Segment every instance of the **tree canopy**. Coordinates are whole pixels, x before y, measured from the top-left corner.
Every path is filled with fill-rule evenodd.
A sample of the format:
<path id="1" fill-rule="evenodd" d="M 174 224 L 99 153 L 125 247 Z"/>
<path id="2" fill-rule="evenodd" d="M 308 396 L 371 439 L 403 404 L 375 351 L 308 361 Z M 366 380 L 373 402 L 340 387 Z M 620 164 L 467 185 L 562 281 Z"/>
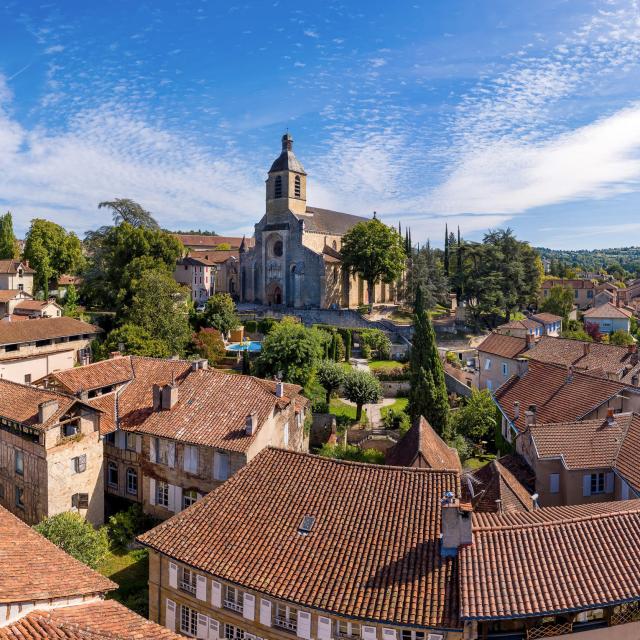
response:
<path id="1" fill-rule="evenodd" d="M 134 227 L 143 227 L 151 229 L 158 230 L 159 226 L 151 213 L 146 210 L 139 204 L 131 199 L 123 198 L 118 198 L 111 201 L 103 201 L 98 204 L 99 209 L 106 208 L 111 209 L 113 216 L 113 223 L 117 226 L 124 222 L 126 222 Z"/>
<path id="2" fill-rule="evenodd" d="M 345 372 L 343 366 L 337 362 L 329 360 L 324 360 L 319 366 L 316 375 L 316 379 L 325 390 L 326 392 L 326 403 L 329 405 L 331 393 L 339 388 L 343 382 L 345 377 Z"/>
<path id="3" fill-rule="evenodd" d="M 160 358 L 168 358 L 171 354 L 167 345 L 164 341 L 155 337 L 146 329 L 131 323 L 126 323 L 121 326 L 111 331 L 108 335 L 100 350 L 106 358 L 109 352 L 121 351 L 125 354 Z M 98 353 L 98 348 L 93 350 Z"/>
<path id="4" fill-rule="evenodd" d="M 239 326 L 240 322 L 236 312 L 236 306 L 231 296 L 227 293 L 216 293 L 207 300 L 204 316 L 206 325 L 219 330 L 222 334 L 226 335 L 231 331 Z"/>
<path id="5" fill-rule="evenodd" d="M 0 259 L 13 259 L 19 256 L 18 242 L 14 234 L 12 215 L 9 211 L 0 217 Z"/>
<path id="6" fill-rule="evenodd" d="M 217 330 L 204 328 L 197 332 L 192 339 L 194 350 L 202 357 L 207 359 L 210 365 L 214 365 L 223 359 L 226 354 L 226 350 L 224 342 L 220 334 Z"/>
<path id="7" fill-rule="evenodd" d="M 379 380 L 369 372 L 361 370 L 354 370 L 346 374 L 344 380 L 344 389 L 345 397 L 352 402 L 356 403 L 356 420 L 360 421 L 362 414 L 362 409 L 364 404 L 373 403 L 377 403 L 382 396 L 382 388 Z"/>
<path id="8" fill-rule="evenodd" d="M 554 314 L 562 317 L 565 324 L 568 322 L 569 315 L 574 305 L 574 292 L 572 288 L 558 285 L 551 287 L 548 294 L 543 300 L 539 307 L 541 311 Z"/>
<path id="9" fill-rule="evenodd" d="M 374 298 L 374 286 L 379 282 L 391 283 L 400 276 L 405 266 L 406 258 L 401 237 L 395 229 L 384 224 L 376 218 L 355 225 L 343 236 L 341 250 L 343 265 L 350 273 L 359 275 L 367 282 L 369 306 L 372 306 Z"/>
<path id="10" fill-rule="evenodd" d="M 476 443 L 491 434 L 495 428 L 496 424 L 496 406 L 493 401 L 491 394 L 487 389 L 480 390 L 473 388 L 471 397 L 467 400 L 465 404 L 452 414 L 452 430 L 455 434 L 459 434 Z"/>

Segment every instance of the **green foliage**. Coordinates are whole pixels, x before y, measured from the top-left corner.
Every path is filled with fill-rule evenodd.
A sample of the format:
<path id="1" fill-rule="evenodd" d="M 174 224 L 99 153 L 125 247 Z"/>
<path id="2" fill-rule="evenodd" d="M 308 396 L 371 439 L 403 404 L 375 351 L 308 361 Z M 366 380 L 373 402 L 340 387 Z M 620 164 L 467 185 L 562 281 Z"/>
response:
<path id="1" fill-rule="evenodd" d="M 67 288 L 66 294 L 64 298 L 64 302 L 63 311 L 65 316 L 72 317 L 78 317 L 80 314 L 78 308 L 78 296 L 77 291 L 74 285 L 70 284 Z"/>
<path id="2" fill-rule="evenodd" d="M 457 434 L 449 443 L 449 445 L 455 448 L 457 452 L 461 462 L 463 463 L 472 456 L 473 450 L 472 444 L 461 434 Z"/>
<path id="3" fill-rule="evenodd" d="M 35 290 L 41 289 L 44 293 L 44 298 L 48 297 L 50 284 L 62 274 L 75 274 L 82 268 L 84 261 L 80 242 L 76 235 L 71 232 L 67 233 L 64 228 L 50 221 L 42 219 L 34 219 L 26 236 L 24 254 L 24 258 L 30 262 L 30 266 L 36 271 L 34 280 Z"/>
<path id="4" fill-rule="evenodd" d="M 11 212 L 8 212 L 0 217 L 0 259 L 13 259 L 19 257 L 19 250 L 18 243 L 14 234 L 12 216 Z"/>
<path id="5" fill-rule="evenodd" d="M 413 420 L 423 415 L 440 436 L 445 436 L 448 432 L 449 403 L 444 374 L 444 369 L 437 350 L 435 333 L 427 312 L 424 306 L 421 289 L 418 288 L 415 304 L 414 317 L 414 330 L 409 369 L 411 385 L 409 396 L 409 413 Z"/>
<path id="6" fill-rule="evenodd" d="M 377 359 L 385 360 L 390 358 L 391 348 L 391 342 L 386 333 L 379 329 L 364 329 L 359 331 L 361 344 L 368 347 L 371 353 L 373 353 Z"/>
<path id="7" fill-rule="evenodd" d="M 102 528 L 97 530 L 79 514 L 75 512 L 65 512 L 45 519 L 39 524 L 33 527 L 36 531 L 76 559 L 94 569 L 103 561 L 109 551 L 109 543 L 106 529 Z"/>
<path id="8" fill-rule="evenodd" d="M 278 321 L 273 318 L 267 317 L 259 321 L 257 328 L 259 332 L 265 336 L 269 334 L 272 329 L 278 324 Z"/>
<path id="9" fill-rule="evenodd" d="M 155 337 L 147 330 L 135 324 L 130 323 L 126 323 L 110 332 L 105 341 L 103 347 L 104 351 L 107 355 L 111 352 L 121 350 L 119 346 L 123 346 L 122 353 L 129 355 L 135 355 L 160 358 L 167 358 L 171 354 L 167 344 L 163 341 Z"/>
<path id="10" fill-rule="evenodd" d="M 146 531 L 153 526 L 153 520 L 143 512 L 142 507 L 138 504 L 134 504 L 126 510 L 117 513 L 109 518 L 107 527 L 109 540 L 113 548 L 118 549 L 122 549 L 132 542 L 135 536 Z"/>
<path id="11" fill-rule="evenodd" d="M 631 246 L 629 247 L 588 250 L 553 250 L 545 248 L 537 248 L 538 253 L 551 261 L 551 274 L 560 277 L 568 277 L 569 270 L 613 275 L 618 280 L 624 280 L 630 277 L 635 277 L 640 271 L 640 247 Z"/>
<path id="12" fill-rule="evenodd" d="M 429 242 L 419 248 L 412 248 L 410 256 L 410 265 L 407 271 L 407 288 L 406 295 L 407 299 L 414 299 L 418 288 L 421 287 L 426 309 L 432 309 L 439 303 L 445 305 L 449 304 L 448 296 L 449 292 L 449 280 L 446 270 L 447 259 L 451 270 L 450 252 L 456 249 L 455 237 L 447 243 L 446 250 L 450 256 L 444 255 L 441 260 L 437 250 L 432 249 Z"/>
<path id="13" fill-rule="evenodd" d="M 141 205 L 130 199 L 122 198 L 111 201 L 100 202 L 97 208 L 109 208 L 112 212 L 114 225 L 119 225 L 124 222 L 129 224 L 134 227 L 143 227 L 151 229 L 159 229 L 159 225 L 153 217 L 150 212 L 146 211 Z"/>
<path id="14" fill-rule="evenodd" d="M 540 306 L 541 311 L 554 314 L 562 317 L 565 324 L 568 322 L 568 318 L 574 303 L 574 292 L 571 287 L 553 286 L 549 291 L 548 295 L 544 299 Z"/>
<path id="15" fill-rule="evenodd" d="M 325 443 L 317 453 L 321 456 L 342 460 L 379 464 L 384 464 L 384 454 L 378 450 L 372 449 L 368 449 L 364 450 L 354 445 L 339 445 L 341 444 L 331 445 Z"/>
<path id="16" fill-rule="evenodd" d="M 356 420 L 360 421 L 362 414 L 362 404 L 377 403 L 382 396 L 382 388 L 380 383 L 376 377 L 366 371 L 360 370 L 353 370 L 345 375 L 344 382 L 344 393 L 346 398 L 352 402 L 356 403 Z"/>
<path id="17" fill-rule="evenodd" d="M 370 367 L 374 375 L 381 381 L 402 381 L 410 379 L 409 368 L 408 363 L 390 362 L 384 366 L 378 366 L 372 367 L 370 362 Z"/>
<path id="18" fill-rule="evenodd" d="M 305 386 L 311 378 L 323 355 L 323 338 L 322 333 L 316 329 L 308 329 L 292 318 L 284 318 L 281 322 L 274 326 L 266 336 L 262 344 L 262 350 L 256 361 L 256 369 L 259 376 L 266 377 L 273 377 L 281 374 L 284 381 Z"/>
<path id="19" fill-rule="evenodd" d="M 229 293 L 216 293 L 208 299 L 204 313 L 206 325 L 217 329 L 225 335 L 240 326 L 240 322 L 236 312 L 235 304 Z"/>
<path id="20" fill-rule="evenodd" d="M 452 414 L 452 431 L 456 434 L 461 435 L 475 443 L 476 443 L 492 434 L 497 422 L 496 415 L 497 408 L 492 399 L 490 391 L 486 389 L 480 390 L 473 388 L 471 396 L 464 405 Z"/>
<path id="21" fill-rule="evenodd" d="M 340 329 L 342 335 L 345 347 L 345 361 L 349 362 L 351 358 L 352 342 L 352 332 L 347 329 Z"/>
<path id="22" fill-rule="evenodd" d="M 405 267 L 406 257 L 401 238 L 395 229 L 389 227 L 376 218 L 356 224 L 343 236 L 341 250 L 343 265 L 350 273 L 359 275 L 367 282 L 369 307 L 373 304 L 374 285 L 379 282 L 391 283 L 400 276 Z"/>
<path id="23" fill-rule="evenodd" d="M 620 329 L 615 331 L 609 335 L 609 344 L 620 346 L 626 346 L 636 344 L 631 334 L 625 331 Z"/>
<path id="24" fill-rule="evenodd" d="M 385 429 L 399 430 L 400 434 L 402 435 L 408 431 L 411 425 L 411 420 L 409 415 L 404 410 L 389 408 L 390 409 L 382 414 L 382 422 Z"/>
<path id="25" fill-rule="evenodd" d="M 225 250 L 229 250 L 231 249 L 231 245 L 228 243 L 221 243 L 216 246 L 216 250 L 222 251 Z"/>
<path id="26" fill-rule="evenodd" d="M 257 332 L 258 328 L 257 322 L 254 320 L 247 320 L 244 324 L 245 331 L 248 333 L 253 333 Z"/>
<path id="27" fill-rule="evenodd" d="M 208 329 L 204 328 L 197 332 L 192 339 L 194 351 L 202 357 L 207 359 L 210 365 L 214 365 L 222 360 L 226 354 L 226 349 L 221 336 L 217 330 Z M 247 352 L 243 351 L 243 366 L 244 364 L 244 356 Z"/>
<path id="28" fill-rule="evenodd" d="M 336 362 L 328 360 L 324 360 L 319 366 L 316 373 L 316 378 L 325 390 L 326 392 L 326 403 L 329 405 L 331 393 L 339 388 L 343 382 L 345 377 L 345 372 L 343 366 Z"/>
<path id="29" fill-rule="evenodd" d="M 138 283 L 137 291 L 133 297 L 130 307 L 125 311 L 124 318 L 126 322 L 137 325 L 165 344 L 169 354 L 183 354 L 186 346 L 191 336 L 188 313 L 188 290 L 176 282 L 171 275 L 164 270 L 150 270 L 142 273 Z"/>
<path id="30" fill-rule="evenodd" d="M 593 338 L 582 328 L 572 329 L 563 330 L 561 336 L 562 338 L 578 340 L 589 342 L 593 342 Z"/>

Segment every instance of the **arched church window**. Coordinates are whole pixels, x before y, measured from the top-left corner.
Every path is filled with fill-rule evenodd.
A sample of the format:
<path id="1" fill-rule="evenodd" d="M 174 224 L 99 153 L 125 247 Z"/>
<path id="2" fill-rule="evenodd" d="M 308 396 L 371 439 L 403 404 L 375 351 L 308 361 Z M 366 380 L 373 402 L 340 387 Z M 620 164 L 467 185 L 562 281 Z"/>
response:
<path id="1" fill-rule="evenodd" d="M 274 197 L 277 198 L 281 198 L 282 196 L 282 177 L 278 175 L 275 179 L 274 192 Z"/>
<path id="2" fill-rule="evenodd" d="M 337 250 L 337 244 L 336 240 L 333 240 L 332 244 L 332 248 L 335 250 Z"/>
<path id="3" fill-rule="evenodd" d="M 294 189 L 295 197 L 300 199 L 301 195 L 301 180 L 300 176 L 295 176 Z"/>
<path id="4" fill-rule="evenodd" d="M 274 243 L 273 248 L 273 254 L 277 257 L 281 257 L 283 253 L 283 244 L 281 240 L 278 240 Z"/>

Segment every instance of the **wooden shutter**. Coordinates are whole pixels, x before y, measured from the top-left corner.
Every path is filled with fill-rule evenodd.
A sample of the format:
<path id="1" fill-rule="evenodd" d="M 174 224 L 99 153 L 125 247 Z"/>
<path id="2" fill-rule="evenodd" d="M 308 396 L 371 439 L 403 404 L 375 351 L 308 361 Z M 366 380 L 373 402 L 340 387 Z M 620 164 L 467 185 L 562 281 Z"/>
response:
<path id="1" fill-rule="evenodd" d="M 220 454 L 218 451 L 214 451 L 214 479 L 216 480 L 220 479 Z"/>
<path id="2" fill-rule="evenodd" d="M 217 640 L 219 637 L 220 629 L 220 625 L 218 621 L 212 618 L 209 618 L 209 627 L 208 640 Z"/>
<path id="3" fill-rule="evenodd" d="M 138 434 L 137 433 L 135 437 L 136 449 L 136 453 L 140 454 L 141 453 L 142 445 L 142 436 Z"/>
<path id="4" fill-rule="evenodd" d="M 260 624 L 271 627 L 271 611 L 272 605 L 270 601 L 261 598 L 260 603 Z"/>
<path id="5" fill-rule="evenodd" d="M 395 640 L 397 639 L 397 635 L 395 630 L 393 629 L 387 628 L 383 628 L 382 631 L 383 640 Z"/>
<path id="6" fill-rule="evenodd" d="M 590 474 L 586 474 L 584 475 L 583 476 L 583 496 L 590 496 L 591 494 L 591 476 Z"/>
<path id="7" fill-rule="evenodd" d="M 205 576 L 197 575 L 196 594 L 197 599 L 204 601 L 208 600 L 207 599 L 206 590 L 207 592 L 207 580 Z"/>
<path id="8" fill-rule="evenodd" d="M 207 640 L 209 632 L 209 621 L 207 616 L 199 613 L 197 615 L 197 628 L 196 637 L 199 639 Z"/>
<path id="9" fill-rule="evenodd" d="M 175 631 L 176 623 L 176 603 L 169 599 L 166 600 L 165 621 L 165 626 L 172 631 Z"/>
<path id="10" fill-rule="evenodd" d="M 318 616 L 318 629 L 317 634 L 319 640 L 331 640 L 331 619 L 323 616 Z"/>
<path id="11" fill-rule="evenodd" d="M 156 438 L 152 436 L 150 439 L 150 451 L 149 455 L 151 463 L 156 463 L 157 461 L 157 438 Z"/>
<path id="12" fill-rule="evenodd" d="M 169 485 L 169 509 L 174 512 L 177 513 L 182 510 L 182 488 L 178 486 L 173 485 Z"/>
<path id="13" fill-rule="evenodd" d="M 311 636 L 311 616 L 309 612 L 299 611 L 297 618 L 297 636 L 306 640 L 310 640 Z"/>
<path id="14" fill-rule="evenodd" d="M 245 619 L 253 621 L 255 617 L 255 598 L 252 594 L 244 593 L 243 598 L 243 616 Z"/>
<path id="15" fill-rule="evenodd" d="M 221 592 L 222 588 L 220 583 L 212 580 L 212 590 L 211 599 L 213 607 L 221 608 Z"/>
<path id="16" fill-rule="evenodd" d="M 178 572 L 178 568 L 176 564 L 170 561 L 169 566 L 169 584 L 171 588 L 177 589 L 177 584 L 178 578 L 177 576 Z"/>
<path id="17" fill-rule="evenodd" d="M 614 491 L 614 472 L 610 472 L 605 474 L 605 493 L 613 493 Z"/>
<path id="18" fill-rule="evenodd" d="M 167 444 L 167 463 L 170 468 L 175 468 L 175 453 L 176 449 L 175 446 L 175 442 L 169 441 Z"/>
<path id="19" fill-rule="evenodd" d="M 376 627 L 368 626 L 363 626 L 362 629 L 362 634 L 363 640 L 376 640 Z"/>
<path id="20" fill-rule="evenodd" d="M 122 449 L 126 449 L 126 436 L 124 432 L 120 430 L 119 430 L 117 431 L 116 432 L 116 444 L 117 448 Z"/>
<path id="21" fill-rule="evenodd" d="M 152 506 L 156 504 L 156 483 L 155 479 L 151 478 L 149 480 L 149 489 L 150 493 L 149 498 L 149 502 Z"/>

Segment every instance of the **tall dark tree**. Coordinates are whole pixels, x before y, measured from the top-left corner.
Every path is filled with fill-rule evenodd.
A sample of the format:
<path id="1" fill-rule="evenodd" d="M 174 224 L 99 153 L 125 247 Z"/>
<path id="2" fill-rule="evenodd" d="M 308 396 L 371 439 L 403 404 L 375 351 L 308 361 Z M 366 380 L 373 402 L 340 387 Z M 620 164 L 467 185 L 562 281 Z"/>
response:
<path id="1" fill-rule="evenodd" d="M 409 369 L 410 375 L 409 412 L 414 420 L 423 415 L 441 436 L 448 436 L 449 405 L 444 373 L 444 369 L 437 350 L 434 330 L 425 307 L 422 291 L 419 287 L 416 293 L 414 312 L 414 328 Z"/>
<path id="2" fill-rule="evenodd" d="M 448 277 L 450 272 L 449 269 L 449 261 L 450 257 L 449 250 L 449 241 L 448 226 L 449 225 L 445 224 L 445 233 L 444 256 L 444 271 L 446 276 Z"/>
<path id="3" fill-rule="evenodd" d="M 17 258 L 19 254 L 18 244 L 14 234 L 12 216 L 11 212 L 7 211 L 8 212 L 0 217 L 0 259 L 12 259 Z"/>

